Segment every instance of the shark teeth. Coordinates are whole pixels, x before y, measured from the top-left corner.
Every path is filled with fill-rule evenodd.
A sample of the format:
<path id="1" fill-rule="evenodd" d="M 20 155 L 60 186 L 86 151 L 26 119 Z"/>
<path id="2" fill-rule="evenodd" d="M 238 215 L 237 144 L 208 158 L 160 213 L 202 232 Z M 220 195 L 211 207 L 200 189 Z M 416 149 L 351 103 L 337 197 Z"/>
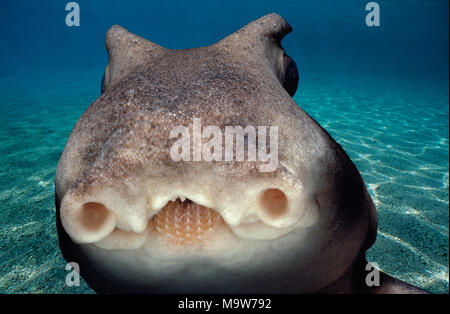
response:
<path id="1" fill-rule="evenodd" d="M 179 244 L 195 244 L 200 242 L 200 240 L 207 239 L 207 233 L 211 232 L 224 222 L 220 214 L 210 208 L 202 206 L 184 198 L 184 201 L 181 198 L 169 203 L 156 215 L 151 219 L 156 225 L 156 229 L 160 235 L 167 237 L 173 242 Z"/>
<path id="2" fill-rule="evenodd" d="M 186 197 L 182 196 L 175 196 L 171 197 L 170 201 L 174 202 L 178 199 L 182 202 L 184 202 L 186 199 Z"/>

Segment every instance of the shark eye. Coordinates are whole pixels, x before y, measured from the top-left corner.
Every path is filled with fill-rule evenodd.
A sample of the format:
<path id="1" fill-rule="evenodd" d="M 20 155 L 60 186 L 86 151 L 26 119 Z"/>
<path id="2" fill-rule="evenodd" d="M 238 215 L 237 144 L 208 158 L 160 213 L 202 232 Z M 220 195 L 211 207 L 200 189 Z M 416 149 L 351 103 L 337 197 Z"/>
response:
<path id="1" fill-rule="evenodd" d="M 285 70 L 284 75 L 283 86 L 290 96 L 293 97 L 297 89 L 298 85 L 299 76 L 297 66 L 295 62 L 292 58 L 287 55 L 285 55 L 284 60 L 284 68 Z"/>
<path id="2" fill-rule="evenodd" d="M 105 90 L 105 74 L 103 74 L 101 82 L 101 94 L 103 94 Z"/>

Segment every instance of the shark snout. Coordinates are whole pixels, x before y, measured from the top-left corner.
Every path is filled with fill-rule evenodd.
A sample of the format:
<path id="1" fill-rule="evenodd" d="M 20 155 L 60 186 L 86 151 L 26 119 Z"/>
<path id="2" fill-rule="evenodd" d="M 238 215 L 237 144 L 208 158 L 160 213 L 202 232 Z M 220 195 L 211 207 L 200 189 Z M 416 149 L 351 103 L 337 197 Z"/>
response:
<path id="1" fill-rule="evenodd" d="M 107 237 L 116 230 L 120 230 L 132 234 L 140 234 L 147 228 L 146 217 L 145 204 L 139 204 L 139 199 L 134 201 L 113 188 L 104 188 L 86 192 L 77 191 L 76 189 L 70 189 L 63 198 L 60 209 L 62 225 L 66 231 L 75 242 L 80 243 L 95 243 Z"/>
<path id="2" fill-rule="evenodd" d="M 312 225 L 318 218 L 318 206 L 312 197 L 308 197 L 300 187 L 282 179 L 226 182 L 217 181 L 213 184 L 203 183 L 206 179 L 201 180 L 173 182 L 160 182 L 156 179 L 149 180 L 133 192 L 119 186 L 108 187 L 100 185 L 79 191 L 75 185 L 67 192 L 62 201 L 60 209 L 62 225 L 74 242 L 81 244 L 94 243 L 103 248 L 113 248 L 130 249 L 140 247 L 151 238 L 158 238 L 171 243 L 186 245 L 206 242 L 209 235 L 222 232 L 228 232 L 240 238 L 255 239 L 271 239 L 276 238 L 297 228 Z"/>

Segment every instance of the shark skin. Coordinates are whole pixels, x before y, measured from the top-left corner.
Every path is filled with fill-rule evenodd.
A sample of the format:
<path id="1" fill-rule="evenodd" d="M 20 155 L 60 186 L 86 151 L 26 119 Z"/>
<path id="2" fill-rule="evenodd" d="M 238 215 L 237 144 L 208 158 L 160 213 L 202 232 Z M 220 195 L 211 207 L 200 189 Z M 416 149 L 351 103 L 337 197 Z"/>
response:
<path id="1" fill-rule="evenodd" d="M 65 260 L 79 264 L 81 277 L 96 291 L 102 293 L 422 293 L 425 292 L 382 273 L 379 286 L 366 286 L 365 252 L 375 242 L 377 231 L 377 212 L 359 172 L 339 144 L 313 119 L 292 100 L 298 85 L 297 65 L 283 50 L 280 40 L 293 29 L 280 15 L 271 13 L 254 21 L 211 46 L 181 50 L 170 50 L 135 35 L 115 24 L 106 34 L 106 47 L 109 59 L 102 82 L 102 92 L 76 123 L 59 161 L 55 182 L 56 217 L 60 247 Z M 177 139 L 169 135 L 178 125 L 193 130 L 193 119 L 201 119 L 202 124 L 223 130 L 228 126 L 278 126 L 277 167 L 272 171 L 261 171 L 262 160 L 205 161 L 174 161 L 169 152 Z M 232 153 L 237 154 L 237 144 Z"/>

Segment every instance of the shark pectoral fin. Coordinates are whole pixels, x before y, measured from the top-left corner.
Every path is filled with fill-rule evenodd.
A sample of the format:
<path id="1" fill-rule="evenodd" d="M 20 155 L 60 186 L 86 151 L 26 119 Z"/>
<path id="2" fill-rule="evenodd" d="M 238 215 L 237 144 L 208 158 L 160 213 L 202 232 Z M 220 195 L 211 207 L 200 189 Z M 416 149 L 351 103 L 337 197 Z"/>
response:
<path id="1" fill-rule="evenodd" d="M 374 273 L 374 267 L 367 267 L 368 263 L 366 259 L 361 256 L 354 265 L 354 269 L 351 276 L 352 293 L 369 294 L 428 294 L 428 292 L 424 290 L 392 277 L 380 270 L 378 271 L 377 278 L 373 277 Z"/>
<path id="2" fill-rule="evenodd" d="M 382 272 L 380 274 L 381 279 L 379 287 L 374 287 L 367 290 L 366 293 L 375 294 L 430 294 L 427 291 L 411 285 L 407 283 L 400 280 L 394 278 Z"/>
<path id="3" fill-rule="evenodd" d="M 392 277 L 381 271 L 374 268 L 373 266 L 367 267 L 369 264 L 363 254 L 362 252 L 357 258 L 351 268 L 333 283 L 317 292 L 325 294 L 428 294 L 429 292 Z"/>

